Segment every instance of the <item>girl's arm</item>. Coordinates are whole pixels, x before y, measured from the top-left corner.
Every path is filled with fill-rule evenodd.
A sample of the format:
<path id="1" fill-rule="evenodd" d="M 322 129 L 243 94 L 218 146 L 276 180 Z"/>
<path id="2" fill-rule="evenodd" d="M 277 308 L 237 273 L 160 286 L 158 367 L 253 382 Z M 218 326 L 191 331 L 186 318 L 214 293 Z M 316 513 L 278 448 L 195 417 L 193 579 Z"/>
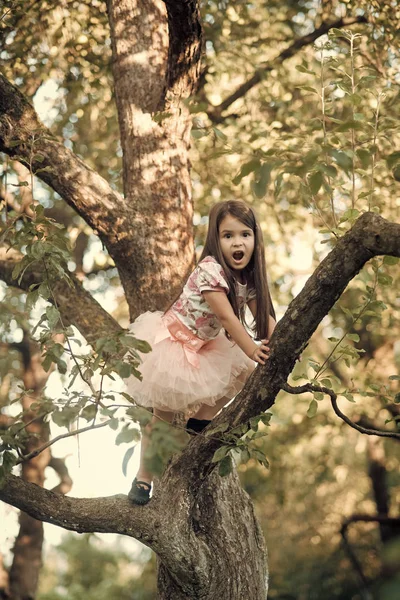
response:
<path id="1" fill-rule="evenodd" d="M 210 307 L 219 320 L 223 328 L 229 333 L 232 338 L 249 358 L 261 364 L 265 364 L 266 359 L 268 359 L 269 349 L 264 340 L 260 347 L 254 342 L 234 313 L 233 309 L 225 293 L 212 291 L 203 291 L 203 296 Z"/>
<path id="2" fill-rule="evenodd" d="M 268 328 L 269 338 L 271 337 L 276 325 L 276 322 L 274 318 L 270 315 L 268 315 Z M 254 298 L 254 299 L 250 300 L 247 304 L 254 318 L 256 317 L 256 312 L 257 306 L 256 302 L 258 301 Z"/>

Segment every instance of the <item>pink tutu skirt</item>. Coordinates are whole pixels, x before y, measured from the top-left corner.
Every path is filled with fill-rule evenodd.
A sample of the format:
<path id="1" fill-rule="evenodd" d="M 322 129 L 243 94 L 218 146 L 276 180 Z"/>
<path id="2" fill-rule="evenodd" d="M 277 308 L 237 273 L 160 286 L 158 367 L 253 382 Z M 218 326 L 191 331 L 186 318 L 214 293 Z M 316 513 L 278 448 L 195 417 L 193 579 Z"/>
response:
<path id="1" fill-rule="evenodd" d="M 177 412 L 202 404 L 215 405 L 216 401 L 223 397 L 233 398 L 241 389 L 256 365 L 233 341 L 229 341 L 222 330 L 214 340 L 205 342 L 196 337 L 182 324 L 178 326 L 179 331 L 174 335 L 170 333 L 171 328 L 167 326 L 162 312 L 145 312 L 130 325 L 130 331 L 136 339 L 146 340 L 152 347 L 151 353 L 141 354 L 142 363 L 139 367 L 142 377 L 142 381 L 132 376 L 126 380 L 127 391 L 139 405 Z M 176 338 L 184 338 L 183 342 Z"/>

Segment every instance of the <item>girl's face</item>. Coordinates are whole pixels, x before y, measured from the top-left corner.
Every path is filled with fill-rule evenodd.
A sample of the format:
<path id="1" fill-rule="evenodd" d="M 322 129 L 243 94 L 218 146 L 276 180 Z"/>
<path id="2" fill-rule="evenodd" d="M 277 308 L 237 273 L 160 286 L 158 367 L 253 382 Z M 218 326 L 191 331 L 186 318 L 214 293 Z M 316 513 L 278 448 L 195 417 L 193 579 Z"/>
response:
<path id="1" fill-rule="evenodd" d="M 255 239 L 253 230 L 236 218 L 228 214 L 221 222 L 219 226 L 219 240 L 222 253 L 228 266 L 239 274 L 249 263 L 252 257 L 254 249 Z"/>

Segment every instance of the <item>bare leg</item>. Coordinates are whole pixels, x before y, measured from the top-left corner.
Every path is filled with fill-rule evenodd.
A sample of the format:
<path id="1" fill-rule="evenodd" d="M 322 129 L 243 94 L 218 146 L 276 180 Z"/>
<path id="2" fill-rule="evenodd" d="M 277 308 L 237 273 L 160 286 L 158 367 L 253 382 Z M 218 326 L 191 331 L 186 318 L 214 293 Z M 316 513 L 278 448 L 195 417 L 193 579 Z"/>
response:
<path id="1" fill-rule="evenodd" d="M 204 404 L 200 406 L 199 410 L 193 415 L 193 418 L 201 420 L 212 420 L 217 413 L 229 402 L 233 399 L 229 397 L 223 397 L 218 400 L 214 406 Z"/>
<path id="2" fill-rule="evenodd" d="M 151 483 L 154 475 L 145 467 L 145 460 L 146 452 L 151 442 L 150 437 L 153 425 L 161 419 L 167 422 L 171 423 L 175 413 L 168 411 L 162 411 L 158 409 L 154 409 L 154 413 L 151 421 L 142 431 L 142 435 L 140 455 L 140 462 L 138 471 L 136 476 L 136 480 Z"/>
<path id="3" fill-rule="evenodd" d="M 225 396 L 219 399 L 214 406 L 210 406 L 205 404 L 201 405 L 197 412 L 193 416 L 193 418 L 201 420 L 212 420 L 217 413 L 228 403 L 233 399 Z M 254 370 L 255 366 L 251 366 L 237 379 L 241 382 L 243 386 Z"/>

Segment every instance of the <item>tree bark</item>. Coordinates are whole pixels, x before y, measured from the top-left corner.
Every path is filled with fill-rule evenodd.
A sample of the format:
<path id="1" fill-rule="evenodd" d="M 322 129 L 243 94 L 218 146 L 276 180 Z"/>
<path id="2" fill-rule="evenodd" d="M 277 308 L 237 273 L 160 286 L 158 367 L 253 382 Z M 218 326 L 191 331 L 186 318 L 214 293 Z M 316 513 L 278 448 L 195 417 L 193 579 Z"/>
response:
<path id="1" fill-rule="evenodd" d="M 200 53 L 200 27 L 196 3 L 182 2 L 166 3 L 161 0 L 107 0 L 113 52 L 113 72 L 123 154 L 123 180 L 126 203 L 130 208 L 129 219 L 119 251 L 119 272 L 130 303 L 132 318 L 146 310 L 165 309 L 177 292 L 193 266 L 194 257 L 190 168 L 188 155 L 191 121 L 189 112 L 182 101 L 195 90 L 198 77 Z M 185 29 L 181 29 L 173 14 L 169 20 L 167 10 L 174 10 L 181 14 Z"/>
<path id="2" fill-rule="evenodd" d="M 42 564 L 43 523 L 26 513 L 21 512 L 19 518 L 19 531 L 13 547 L 13 560 L 9 574 L 10 600 L 30 600 L 36 597 L 40 571 Z M 23 421 L 27 424 L 26 430 L 29 435 L 24 451 L 28 453 L 48 440 L 49 434 L 48 425 L 41 419 L 33 420 L 35 413 L 30 410 L 31 405 L 38 401 L 49 376 L 41 367 L 40 354 L 37 347 L 30 343 L 26 333 L 21 343 L 15 346 L 21 353 L 23 369 L 23 380 L 25 388 L 32 391 L 22 399 L 22 407 L 25 412 Z M 27 482 L 40 486 L 44 486 L 45 476 L 45 470 L 49 463 L 50 457 L 50 450 L 48 449 L 31 460 L 22 463 L 21 477 Z"/>
<path id="3" fill-rule="evenodd" d="M 93 345 L 99 338 L 113 336 L 124 331 L 118 323 L 93 297 L 90 293 L 86 291 L 75 275 L 70 274 L 70 280 L 60 279 L 52 284 L 52 291 L 65 324 L 74 324 L 89 344 Z M 9 285 L 28 291 L 30 286 L 35 283 L 41 283 L 43 279 L 43 272 L 35 265 L 26 269 L 20 284 L 11 276 L 15 266 L 20 259 L 19 255 L 6 249 L 0 249 L 0 279 Z"/>

